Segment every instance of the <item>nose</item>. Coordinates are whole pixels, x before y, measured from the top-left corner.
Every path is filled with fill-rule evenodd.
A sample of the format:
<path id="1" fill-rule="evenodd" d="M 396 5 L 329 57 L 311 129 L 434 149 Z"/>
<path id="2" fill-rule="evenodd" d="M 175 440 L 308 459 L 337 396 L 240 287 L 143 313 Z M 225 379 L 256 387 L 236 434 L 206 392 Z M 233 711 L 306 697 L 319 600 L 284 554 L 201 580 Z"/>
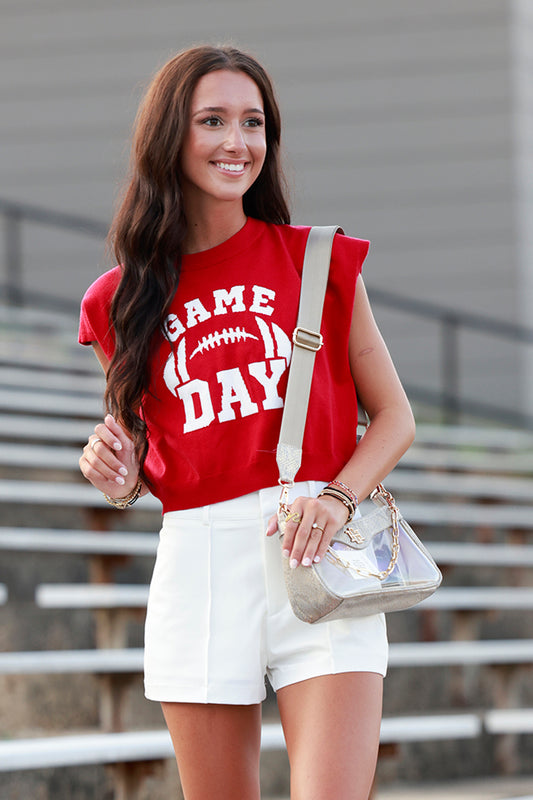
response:
<path id="1" fill-rule="evenodd" d="M 243 132 L 239 121 L 236 121 L 227 127 L 227 134 L 224 145 L 226 150 L 229 152 L 242 152 L 246 147 Z"/>

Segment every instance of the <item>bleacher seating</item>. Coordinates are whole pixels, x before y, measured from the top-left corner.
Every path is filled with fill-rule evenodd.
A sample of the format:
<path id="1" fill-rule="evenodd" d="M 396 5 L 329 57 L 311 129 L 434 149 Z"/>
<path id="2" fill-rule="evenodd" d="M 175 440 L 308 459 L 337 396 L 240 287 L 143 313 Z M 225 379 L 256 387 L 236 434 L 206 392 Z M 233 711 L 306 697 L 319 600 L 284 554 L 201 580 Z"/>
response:
<path id="1" fill-rule="evenodd" d="M 100 494 L 84 481 L 77 468 L 80 450 L 102 414 L 102 377 L 92 354 L 71 344 L 72 322 L 37 316 L 54 346 L 49 369 L 27 348 L 0 347 L 0 509 L 10 509 L 9 520 L 0 529 L 0 551 L 23 563 L 26 557 L 71 557 L 87 561 L 87 579 L 74 583 L 67 578 L 35 581 L 33 609 L 48 614 L 81 611 L 94 616 L 94 639 L 83 649 L 0 652 L 0 676 L 75 675 L 96 675 L 100 688 L 100 728 L 86 733 L 67 731 L 61 736 L 35 736 L 22 729 L 14 737 L 0 742 L 0 771 L 87 764 L 112 764 L 116 777 L 116 798 L 135 799 L 143 766 L 173 756 L 167 732 L 122 730 L 129 687 L 142 673 L 142 648 L 128 646 L 127 630 L 131 617 L 142 619 L 147 597 L 146 582 L 129 583 L 115 574 L 124 561 L 150 563 L 156 552 L 160 503 L 148 495 L 124 516 L 108 507 Z M 415 715 L 398 698 L 393 708 L 385 707 L 381 746 L 397 753 L 409 742 L 495 739 L 497 764 L 504 770 L 518 769 L 516 737 L 532 735 L 533 710 L 520 707 L 520 676 L 533 665 L 533 628 L 526 626 L 520 639 L 515 629 L 485 638 L 485 628 L 497 615 L 510 614 L 514 620 L 533 610 L 533 542 L 527 538 L 533 526 L 533 503 L 530 490 L 533 467 L 533 434 L 494 428 L 419 425 L 417 441 L 385 483 L 396 495 L 403 513 L 427 542 L 445 573 L 444 585 L 431 599 L 404 613 L 398 629 L 421 635 L 420 641 L 394 639 L 396 627 L 391 621 L 390 680 L 395 681 L 402 671 L 414 671 L 417 681 L 429 680 L 435 670 L 474 671 L 494 675 L 493 692 L 484 706 L 459 707 L 425 707 Z M 80 509 L 98 513 L 97 526 L 69 528 L 49 523 L 55 509 Z M 0 603 L 4 614 L 17 607 L 16 588 L 0 570 Z M 284 748 L 279 722 L 264 722 L 263 749 L 272 750 Z M 22 527 L 11 521 L 17 506 L 31 512 L 35 523 Z M 138 513 L 154 522 L 151 532 L 136 529 Z M 447 639 L 439 639 L 435 616 L 446 620 Z M 116 530 L 118 521 L 131 520 L 130 530 Z M 28 327 L 21 327 L 17 334 L 28 336 Z"/>

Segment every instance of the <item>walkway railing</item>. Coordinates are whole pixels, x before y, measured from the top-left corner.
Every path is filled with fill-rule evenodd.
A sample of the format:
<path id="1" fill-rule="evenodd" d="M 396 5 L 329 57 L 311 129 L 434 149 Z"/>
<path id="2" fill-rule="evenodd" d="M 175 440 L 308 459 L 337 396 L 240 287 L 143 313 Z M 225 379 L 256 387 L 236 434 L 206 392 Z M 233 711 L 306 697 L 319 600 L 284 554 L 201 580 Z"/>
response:
<path id="1" fill-rule="evenodd" d="M 493 338 L 519 344 L 533 344 L 533 329 L 513 323 L 509 323 L 489 316 L 460 311 L 431 302 L 409 298 L 378 288 L 369 288 L 368 292 L 373 304 L 386 307 L 420 319 L 426 319 L 439 326 L 439 379 L 440 389 L 436 391 L 426 387 L 405 385 L 406 390 L 411 399 L 441 408 L 443 421 L 449 423 L 457 422 L 462 414 L 494 420 L 527 428 L 533 428 L 533 415 L 493 404 L 464 398 L 461 394 L 460 373 L 461 334 L 468 331 L 482 333 Z"/>
<path id="2" fill-rule="evenodd" d="M 22 305 L 28 302 L 28 294 L 23 287 L 23 268 L 22 225 L 31 223 L 60 229 L 98 238 L 103 240 L 107 233 L 108 227 L 104 223 L 74 214 L 52 211 L 38 206 L 10 201 L 0 198 L 0 213 L 3 218 L 4 240 L 4 273 L 5 279 L 0 289 L 7 302 L 14 305 Z M 41 299 L 46 302 L 44 294 Z"/>
<path id="3" fill-rule="evenodd" d="M 439 364 L 439 390 L 422 385 L 406 385 L 406 390 L 413 401 L 438 408 L 444 422 L 457 422 L 463 414 L 497 421 L 533 430 L 533 416 L 510 408 L 464 398 L 461 393 L 460 367 L 461 361 L 461 334 L 466 331 L 476 331 L 498 339 L 518 344 L 533 344 L 533 329 L 523 326 L 494 319 L 490 317 L 456 310 L 438 304 L 405 297 L 383 289 L 369 287 L 368 291 L 373 304 L 382 306 L 418 319 L 426 319 L 439 326 L 439 352 L 436 357 Z M 46 307 L 70 309 L 76 314 L 79 308 L 78 301 L 61 300 L 53 295 L 29 291 L 24 288 L 23 275 L 22 226 L 28 224 L 44 225 L 104 240 L 109 226 L 100 221 L 73 214 L 52 211 L 38 206 L 0 199 L 0 214 L 3 218 L 4 240 L 4 282 L 0 284 L 0 296 L 11 305 L 39 304 Z"/>

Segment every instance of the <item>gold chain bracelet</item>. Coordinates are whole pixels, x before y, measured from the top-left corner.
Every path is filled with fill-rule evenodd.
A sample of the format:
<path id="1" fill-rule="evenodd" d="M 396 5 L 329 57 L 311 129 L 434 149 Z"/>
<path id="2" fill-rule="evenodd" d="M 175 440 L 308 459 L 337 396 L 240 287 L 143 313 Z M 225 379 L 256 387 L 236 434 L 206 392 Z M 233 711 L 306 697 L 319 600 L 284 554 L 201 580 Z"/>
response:
<path id="1" fill-rule="evenodd" d="M 353 519 L 356 509 L 356 505 L 345 492 L 330 485 L 327 485 L 318 495 L 318 497 L 326 496 L 330 496 L 338 500 L 345 505 L 348 511 L 348 518 L 346 522 L 347 524 Z"/>
<path id="2" fill-rule="evenodd" d="M 104 497 L 107 502 L 116 509 L 123 510 L 133 505 L 139 497 L 142 489 L 142 480 L 139 478 L 137 483 L 133 490 L 126 496 L 121 498 L 113 498 L 104 493 Z"/>

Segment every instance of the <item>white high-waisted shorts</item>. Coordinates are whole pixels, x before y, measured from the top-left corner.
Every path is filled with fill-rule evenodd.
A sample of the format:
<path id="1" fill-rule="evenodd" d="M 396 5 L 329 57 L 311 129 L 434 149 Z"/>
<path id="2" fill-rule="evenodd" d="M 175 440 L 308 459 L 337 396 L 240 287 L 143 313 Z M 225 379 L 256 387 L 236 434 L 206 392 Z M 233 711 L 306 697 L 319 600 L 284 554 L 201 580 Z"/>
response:
<path id="1" fill-rule="evenodd" d="M 378 615 L 348 620 L 335 620 L 311 625 L 298 620 L 291 609 L 284 585 L 279 536 L 266 537 L 265 531 L 269 519 L 276 511 L 280 490 L 277 486 L 234 499 L 195 509 L 165 513 L 149 595 L 145 635 L 145 695 L 153 701 L 245 704 L 260 703 L 266 696 L 265 675 L 275 690 L 290 684 L 317 676 L 355 671 L 374 672 L 386 675 L 388 648 L 384 615 Z M 307 482 L 297 484 L 291 491 L 291 500 L 301 495 L 316 496 L 324 483 Z"/>

